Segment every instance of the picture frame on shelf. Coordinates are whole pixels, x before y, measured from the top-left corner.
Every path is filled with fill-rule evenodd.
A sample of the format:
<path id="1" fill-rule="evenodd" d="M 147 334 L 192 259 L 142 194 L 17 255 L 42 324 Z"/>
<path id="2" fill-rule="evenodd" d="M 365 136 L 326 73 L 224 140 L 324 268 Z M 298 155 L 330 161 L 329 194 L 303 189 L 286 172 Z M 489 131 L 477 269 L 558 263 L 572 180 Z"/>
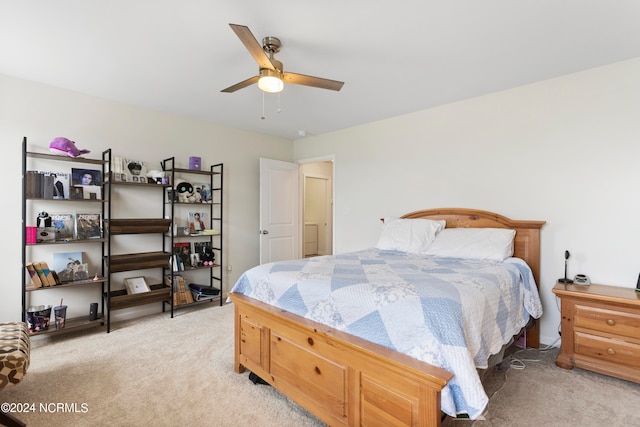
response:
<path id="1" fill-rule="evenodd" d="M 150 292 L 150 288 L 146 282 L 145 277 L 141 276 L 136 277 L 124 278 L 124 283 L 126 288 L 127 294 L 138 294 L 143 293 Z"/>
<path id="2" fill-rule="evenodd" d="M 82 190 L 83 199 L 92 200 L 101 200 L 102 198 L 102 187 L 97 185 L 87 185 L 89 186 L 85 186 L 79 187 L 83 189 Z"/>
<path id="3" fill-rule="evenodd" d="M 83 264 L 83 252 L 60 252 L 58 253 L 53 253 L 53 270 L 57 273 L 59 278 L 62 283 L 73 281 L 74 279 L 75 266 Z"/>
<path id="4" fill-rule="evenodd" d="M 79 200 L 84 198 L 84 191 L 82 186 L 73 186 L 69 188 L 69 191 L 70 199 L 75 200 Z"/>
<path id="5" fill-rule="evenodd" d="M 71 185 L 76 186 L 102 186 L 102 174 L 101 170 L 92 169 L 76 168 L 72 168 L 71 181 Z"/>
<path id="6" fill-rule="evenodd" d="M 82 263 L 74 265 L 73 278 L 74 281 L 88 280 L 89 278 L 89 267 L 88 263 Z"/>

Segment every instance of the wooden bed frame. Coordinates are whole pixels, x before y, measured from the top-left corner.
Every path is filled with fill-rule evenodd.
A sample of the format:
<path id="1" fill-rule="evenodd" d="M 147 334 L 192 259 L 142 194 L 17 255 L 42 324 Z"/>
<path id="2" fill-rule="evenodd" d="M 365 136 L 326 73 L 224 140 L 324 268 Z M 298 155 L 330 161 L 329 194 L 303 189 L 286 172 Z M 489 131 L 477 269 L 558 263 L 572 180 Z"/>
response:
<path id="1" fill-rule="evenodd" d="M 326 423 L 332 426 L 440 426 L 442 417 L 440 409 L 440 392 L 453 375 L 447 371 L 348 334 L 239 294 L 230 292 L 229 296 L 235 306 L 235 333 L 234 368 L 236 372 L 250 370 Z M 535 279 L 539 283 L 540 245 L 540 229 L 545 221 L 516 221 L 488 211 L 456 208 L 446 208 L 418 211 L 407 214 L 401 218 L 446 219 L 447 227 L 502 228 L 515 229 L 514 255 L 525 260 L 531 268 Z M 539 321 L 527 333 L 527 344 L 532 347 L 539 347 Z"/>

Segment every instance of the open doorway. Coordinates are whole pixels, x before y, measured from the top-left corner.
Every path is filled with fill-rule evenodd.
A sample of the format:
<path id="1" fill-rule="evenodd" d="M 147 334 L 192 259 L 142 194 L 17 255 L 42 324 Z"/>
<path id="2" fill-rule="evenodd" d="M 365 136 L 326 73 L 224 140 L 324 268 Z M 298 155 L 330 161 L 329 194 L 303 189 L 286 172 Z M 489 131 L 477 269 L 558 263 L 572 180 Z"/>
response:
<path id="1" fill-rule="evenodd" d="M 300 173 L 302 193 L 302 211 L 303 225 L 302 242 L 303 256 L 307 257 L 323 255 L 331 255 L 333 251 L 333 161 L 323 161 L 304 163 L 300 165 Z"/>

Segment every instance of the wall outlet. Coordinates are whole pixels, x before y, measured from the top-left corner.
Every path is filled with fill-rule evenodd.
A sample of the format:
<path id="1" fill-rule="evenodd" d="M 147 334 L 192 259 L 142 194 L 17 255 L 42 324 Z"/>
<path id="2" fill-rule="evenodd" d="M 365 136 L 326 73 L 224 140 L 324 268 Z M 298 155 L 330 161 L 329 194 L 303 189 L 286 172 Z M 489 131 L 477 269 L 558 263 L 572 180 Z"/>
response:
<path id="1" fill-rule="evenodd" d="M 227 272 L 231 272 L 232 271 L 232 267 L 233 266 L 229 265 L 227 267 Z"/>

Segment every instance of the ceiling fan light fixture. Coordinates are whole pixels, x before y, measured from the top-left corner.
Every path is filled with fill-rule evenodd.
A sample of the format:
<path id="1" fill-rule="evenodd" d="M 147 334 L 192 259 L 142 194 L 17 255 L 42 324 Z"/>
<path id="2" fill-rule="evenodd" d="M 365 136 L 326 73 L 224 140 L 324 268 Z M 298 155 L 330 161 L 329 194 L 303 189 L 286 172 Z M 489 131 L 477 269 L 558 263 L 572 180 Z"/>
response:
<path id="1" fill-rule="evenodd" d="M 266 92 L 273 93 L 277 93 L 282 91 L 284 86 L 282 79 L 282 75 L 276 70 L 266 69 L 260 69 L 260 77 L 258 81 L 258 87 L 262 90 Z"/>

